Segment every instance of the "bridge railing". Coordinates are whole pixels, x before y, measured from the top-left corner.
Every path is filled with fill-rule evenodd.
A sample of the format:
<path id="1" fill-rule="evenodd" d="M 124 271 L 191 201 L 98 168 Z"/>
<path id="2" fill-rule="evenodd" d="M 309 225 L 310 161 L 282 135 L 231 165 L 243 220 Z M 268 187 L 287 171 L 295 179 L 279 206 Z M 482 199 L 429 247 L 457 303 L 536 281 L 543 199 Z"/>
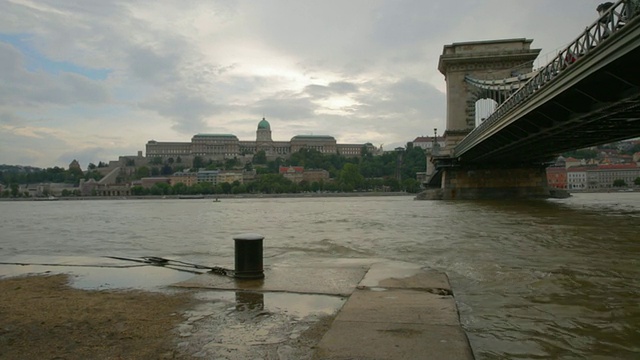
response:
<path id="1" fill-rule="evenodd" d="M 465 81 L 469 84 L 477 88 L 485 90 L 496 91 L 513 91 L 518 89 L 521 87 L 530 79 L 535 75 L 535 71 L 530 73 L 520 74 L 516 76 L 511 77 L 502 79 L 477 79 L 469 76 L 465 76 Z"/>
<path id="2" fill-rule="evenodd" d="M 534 76 L 498 106 L 492 114 L 457 145 L 454 156 L 468 150 L 479 136 L 483 129 L 491 126 L 509 112 L 521 104 L 532 95 L 557 78 L 559 74 L 567 70 L 575 63 L 590 53 L 604 41 L 624 27 L 627 23 L 640 14 L 640 0 L 619 0 L 608 9 L 575 40 L 569 46 L 558 53 L 556 57 L 545 66 L 539 69 Z"/>

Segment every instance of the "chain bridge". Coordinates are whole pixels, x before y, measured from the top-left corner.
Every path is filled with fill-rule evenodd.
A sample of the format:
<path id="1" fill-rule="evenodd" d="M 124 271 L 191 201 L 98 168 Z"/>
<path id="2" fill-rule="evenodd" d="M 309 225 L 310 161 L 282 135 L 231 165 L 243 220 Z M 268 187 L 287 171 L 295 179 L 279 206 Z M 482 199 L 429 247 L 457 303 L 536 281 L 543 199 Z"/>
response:
<path id="1" fill-rule="evenodd" d="M 531 39 L 517 39 L 456 43 L 445 45 L 438 68 L 445 75 L 447 86 L 447 128 L 444 135 L 446 145 L 443 149 L 434 151 L 428 162 L 428 198 L 475 198 L 512 196 L 519 197 L 544 197 L 549 195 L 545 170 L 547 164 L 559 154 L 566 151 L 640 136 L 640 0 L 621 0 L 614 3 L 605 3 L 598 7 L 600 16 L 546 65 L 535 69 L 533 64 L 541 50 L 530 48 Z M 478 108 L 484 102 L 486 109 Z M 478 112 L 484 112 L 482 119 Z"/>

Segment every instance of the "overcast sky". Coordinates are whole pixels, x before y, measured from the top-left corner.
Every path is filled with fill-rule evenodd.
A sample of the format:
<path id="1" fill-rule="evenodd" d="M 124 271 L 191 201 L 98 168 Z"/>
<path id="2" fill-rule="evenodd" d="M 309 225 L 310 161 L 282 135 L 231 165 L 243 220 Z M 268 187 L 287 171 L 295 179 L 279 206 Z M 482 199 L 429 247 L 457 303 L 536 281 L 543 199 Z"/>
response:
<path id="1" fill-rule="evenodd" d="M 582 0 L 395 0 L 321 0 L 125 1 L 113 0 L 0 0 L 0 164 L 65 167 L 76 158 L 84 169 L 91 162 L 115 160 L 119 155 L 135 155 L 149 140 L 189 142 L 196 133 L 236 134 L 240 140 L 255 140 L 256 126 L 263 116 L 270 122 L 274 140 L 288 141 L 293 135 L 332 135 L 341 143 L 371 143 L 389 150 L 421 136 L 444 131 L 446 111 L 444 78 L 436 68 L 443 46 L 455 42 L 527 37 L 534 40 L 532 47 L 542 49 L 538 65 L 542 65 L 597 18 L 596 6 L 602 1 Z"/>

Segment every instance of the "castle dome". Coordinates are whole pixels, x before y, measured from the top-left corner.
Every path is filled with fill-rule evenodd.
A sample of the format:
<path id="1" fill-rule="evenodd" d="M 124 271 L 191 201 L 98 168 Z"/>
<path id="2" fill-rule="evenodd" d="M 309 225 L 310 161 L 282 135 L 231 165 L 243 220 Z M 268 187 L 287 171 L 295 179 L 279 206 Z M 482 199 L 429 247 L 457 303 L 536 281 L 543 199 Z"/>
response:
<path id="1" fill-rule="evenodd" d="M 259 122 L 258 126 L 258 130 L 263 129 L 270 130 L 270 125 L 268 121 L 263 117 L 263 119 Z"/>

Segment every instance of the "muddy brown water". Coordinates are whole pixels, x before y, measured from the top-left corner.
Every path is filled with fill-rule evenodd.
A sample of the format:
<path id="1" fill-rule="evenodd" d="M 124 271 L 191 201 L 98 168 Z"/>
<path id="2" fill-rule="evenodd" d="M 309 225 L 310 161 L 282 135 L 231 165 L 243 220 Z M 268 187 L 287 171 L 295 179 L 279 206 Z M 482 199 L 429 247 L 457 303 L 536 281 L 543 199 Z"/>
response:
<path id="1" fill-rule="evenodd" d="M 384 258 L 415 263 L 446 272 L 450 278 L 463 323 L 477 359 L 591 358 L 606 359 L 636 359 L 640 354 L 640 193 L 610 193 L 606 194 L 576 194 L 569 199 L 540 201 L 415 201 L 410 197 L 259 199 L 225 199 L 213 205 L 210 200 L 138 200 L 27 202 L 0 202 L 0 261 L 63 259 L 69 263 L 98 261 L 103 256 L 159 256 L 202 264 L 233 266 L 233 235 L 247 232 L 264 234 L 265 267 L 277 263 L 300 264 L 317 259 L 350 258 Z M 140 285 L 126 275 L 120 279 L 106 278 L 79 286 L 92 287 L 124 286 L 137 287 L 182 280 L 191 275 L 163 270 L 162 275 L 148 275 Z M 0 274 L 9 275 L 9 267 L 0 265 Z"/>

